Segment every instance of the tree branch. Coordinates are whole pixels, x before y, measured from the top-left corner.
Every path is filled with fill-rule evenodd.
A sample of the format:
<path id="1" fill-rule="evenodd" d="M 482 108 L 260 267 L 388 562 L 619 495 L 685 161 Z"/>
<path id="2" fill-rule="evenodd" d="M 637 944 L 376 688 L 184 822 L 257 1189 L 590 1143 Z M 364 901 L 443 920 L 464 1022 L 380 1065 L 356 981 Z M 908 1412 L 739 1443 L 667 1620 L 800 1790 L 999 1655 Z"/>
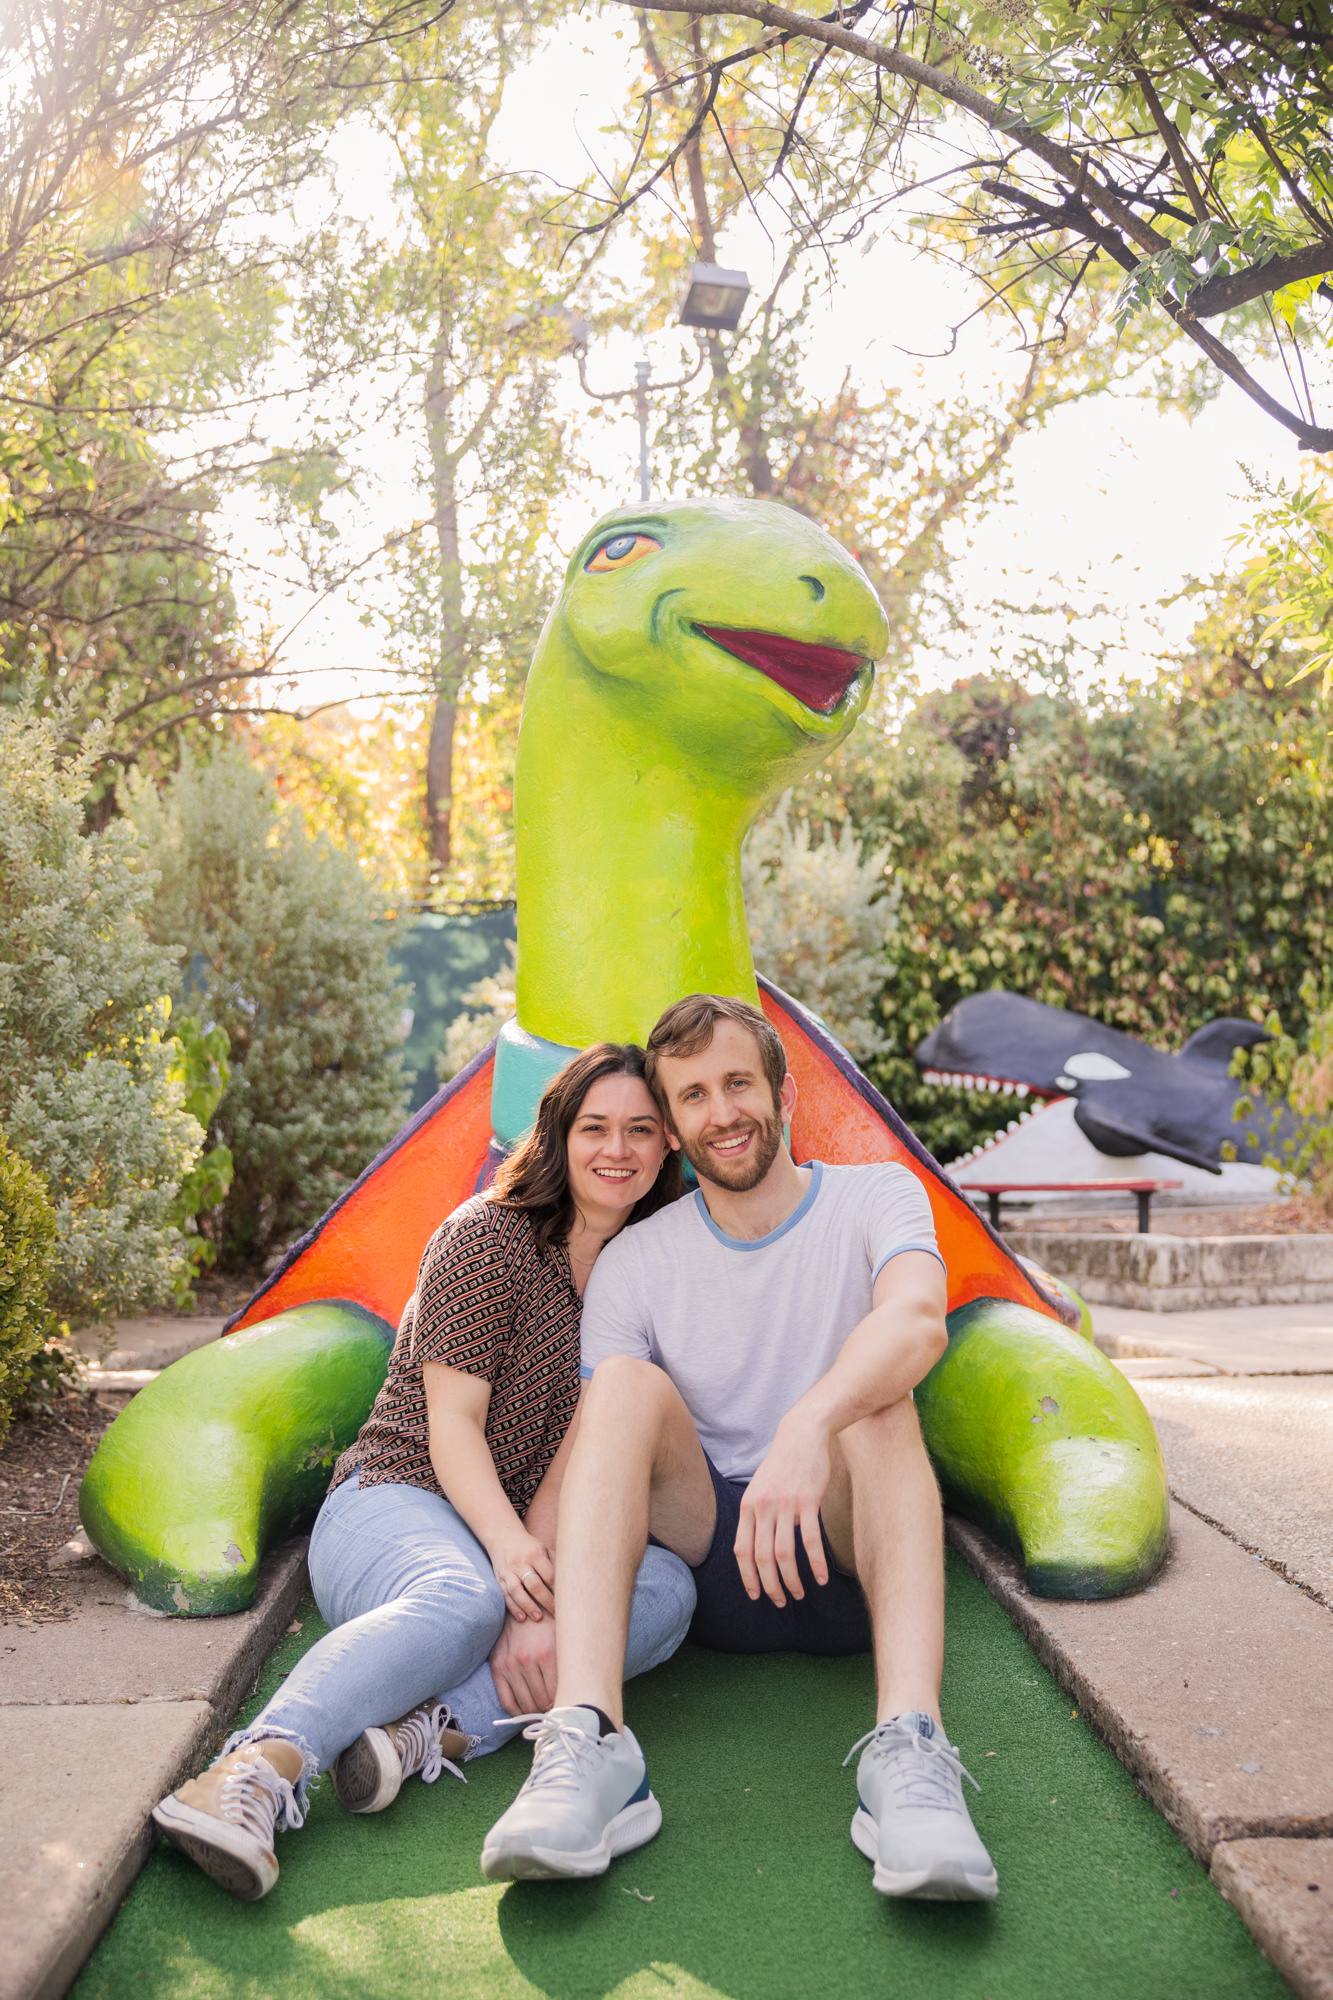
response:
<path id="1" fill-rule="evenodd" d="M 1285 257 L 1276 257 L 1263 264 L 1211 279 L 1188 294 L 1182 304 L 1182 313 L 1189 318 L 1202 319 L 1232 310 L 1257 297 L 1333 270 L 1333 243 L 1326 242 L 1307 246 Z"/>
<path id="2" fill-rule="evenodd" d="M 1089 157 L 1055 141 L 972 86 L 937 67 L 829 21 L 802 14 L 767 0 L 618 0 L 623 4 L 669 13 L 754 20 L 772 30 L 803 36 L 842 50 L 961 109 L 1018 148 L 1035 156 L 1077 191 L 1076 195 L 1150 258 L 1172 248 L 1171 241 L 1140 218 L 1092 174 Z M 1333 429 L 1318 428 L 1271 396 L 1227 349 L 1176 302 L 1162 296 L 1156 301 L 1184 334 L 1195 343 L 1232 382 L 1294 436 L 1304 449 L 1333 452 Z"/>

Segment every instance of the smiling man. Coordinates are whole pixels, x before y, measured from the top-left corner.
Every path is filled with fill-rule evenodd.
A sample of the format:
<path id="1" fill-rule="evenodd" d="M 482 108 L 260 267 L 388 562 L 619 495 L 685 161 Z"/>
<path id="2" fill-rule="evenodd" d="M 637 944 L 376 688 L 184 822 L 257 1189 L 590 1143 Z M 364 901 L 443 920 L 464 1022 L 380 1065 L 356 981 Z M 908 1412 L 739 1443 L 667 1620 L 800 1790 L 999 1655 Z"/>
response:
<path id="1" fill-rule="evenodd" d="M 632 1584 L 649 1535 L 690 1564 L 699 1596 L 691 1637 L 721 1651 L 875 1652 L 878 1715 L 861 1748 L 852 1841 L 874 1864 L 874 1885 L 883 1895 L 985 1901 L 996 1895 L 996 1874 L 962 1801 L 962 1763 L 944 1733 L 938 1705 L 943 1651 L 943 1546 L 939 1493 L 920 1436 L 910 1393 L 946 1347 L 944 1274 L 925 1190 L 903 1166 L 795 1166 L 782 1135 L 797 1100 L 780 1039 L 759 1010 L 737 1000 L 695 994 L 666 1010 L 648 1040 L 648 1078 L 666 1117 L 669 1141 L 694 1166 L 699 1189 L 608 1245 L 588 1284 L 582 1326 L 584 1392 L 559 1509 L 557 1615 L 560 1636 L 555 1707 L 535 1723 L 533 1772 L 482 1848 L 489 1879 L 589 1877 L 655 1834 L 662 1820 L 639 1744 L 622 1720 L 621 1683 Z"/>

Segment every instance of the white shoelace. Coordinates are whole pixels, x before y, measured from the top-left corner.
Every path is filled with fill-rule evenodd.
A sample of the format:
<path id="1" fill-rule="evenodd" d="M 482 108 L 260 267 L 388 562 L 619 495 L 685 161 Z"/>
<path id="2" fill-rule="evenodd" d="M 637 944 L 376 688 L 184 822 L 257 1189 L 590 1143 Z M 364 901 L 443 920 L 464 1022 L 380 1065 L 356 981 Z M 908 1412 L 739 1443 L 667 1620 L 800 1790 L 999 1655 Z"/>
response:
<path id="1" fill-rule="evenodd" d="M 572 1789 L 578 1786 L 582 1772 L 594 1764 L 600 1741 L 582 1728 L 565 1720 L 556 1712 L 544 1714 L 537 1713 L 507 1719 L 527 1724 L 522 1735 L 534 1744 L 533 1765 L 522 1791 L 539 1784 Z"/>
<path id="2" fill-rule="evenodd" d="M 254 1757 L 237 1764 L 220 1786 L 218 1801 L 221 1814 L 267 1848 L 272 1849 L 275 1830 L 298 1829 L 304 1824 L 304 1813 L 295 1796 L 291 1783 L 262 1757 Z"/>
<path id="3" fill-rule="evenodd" d="M 433 1784 L 446 1769 L 466 1785 L 467 1779 L 459 1766 L 443 1756 L 441 1736 L 445 1729 L 460 1732 L 457 1719 L 446 1706 L 437 1703 L 424 1705 L 395 1727 L 397 1747 L 404 1778 L 420 1770 L 423 1783 Z M 470 1736 L 467 1747 L 475 1748 L 480 1739 Z"/>
<path id="4" fill-rule="evenodd" d="M 965 1778 L 979 1793 L 980 1785 L 962 1763 L 959 1751 L 940 1734 L 927 1738 L 895 1719 L 882 1723 L 856 1742 L 843 1761 L 843 1768 L 868 1743 L 894 1758 L 890 1778 L 896 1804 L 957 1811 L 962 1808 L 960 1778 Z M 896 1753 L 915 1750 L 916 1756 L 908 1757 Z"/>

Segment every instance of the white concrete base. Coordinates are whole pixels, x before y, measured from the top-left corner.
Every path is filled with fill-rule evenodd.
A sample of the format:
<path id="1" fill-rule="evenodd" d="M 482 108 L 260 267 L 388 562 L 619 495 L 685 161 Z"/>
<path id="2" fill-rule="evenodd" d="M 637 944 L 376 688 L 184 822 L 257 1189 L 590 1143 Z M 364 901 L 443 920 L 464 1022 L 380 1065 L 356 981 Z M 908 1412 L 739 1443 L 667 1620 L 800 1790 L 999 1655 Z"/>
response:
<path id="1" fill-rule="evenodd" d="M 1177 1200 L 1231 1198 L 1270 1199 L 1278 1190 L 1279 1176 L 1254 1162 L 1224 1162 L 1218 1175 L 1154 1152 L 1117 1158 L 1100 1152 L 1075 1121 L 1076 1102 L 1072 1097 L 1058 1099 L 1022 1114 L 1006 1131 L 973 1152 L 947 1165 L 946 1170 L 959 1186 L 1007 1179 L 1019 1183 L 1044 1181 L 1136 1178 L 1180 1181 Z M 1041 1195 L 1042 1204 L 1087 1201 L 1087 1196 Z"/>

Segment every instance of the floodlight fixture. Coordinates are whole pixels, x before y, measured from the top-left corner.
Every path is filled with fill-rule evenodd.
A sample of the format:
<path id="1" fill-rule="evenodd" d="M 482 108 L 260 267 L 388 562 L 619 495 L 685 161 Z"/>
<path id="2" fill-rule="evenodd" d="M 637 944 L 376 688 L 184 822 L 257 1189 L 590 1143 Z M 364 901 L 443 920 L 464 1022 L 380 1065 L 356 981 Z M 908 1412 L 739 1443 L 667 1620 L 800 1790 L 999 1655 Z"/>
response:
<path id="1" fill-rule="evenodd" d="M 717 332 L 732 332 L 737 329 L 750 289 L 746 272 L 730 270 L 697 261 L 692 267 L 679 312 L 679 323 L 687 327 Z"/>

